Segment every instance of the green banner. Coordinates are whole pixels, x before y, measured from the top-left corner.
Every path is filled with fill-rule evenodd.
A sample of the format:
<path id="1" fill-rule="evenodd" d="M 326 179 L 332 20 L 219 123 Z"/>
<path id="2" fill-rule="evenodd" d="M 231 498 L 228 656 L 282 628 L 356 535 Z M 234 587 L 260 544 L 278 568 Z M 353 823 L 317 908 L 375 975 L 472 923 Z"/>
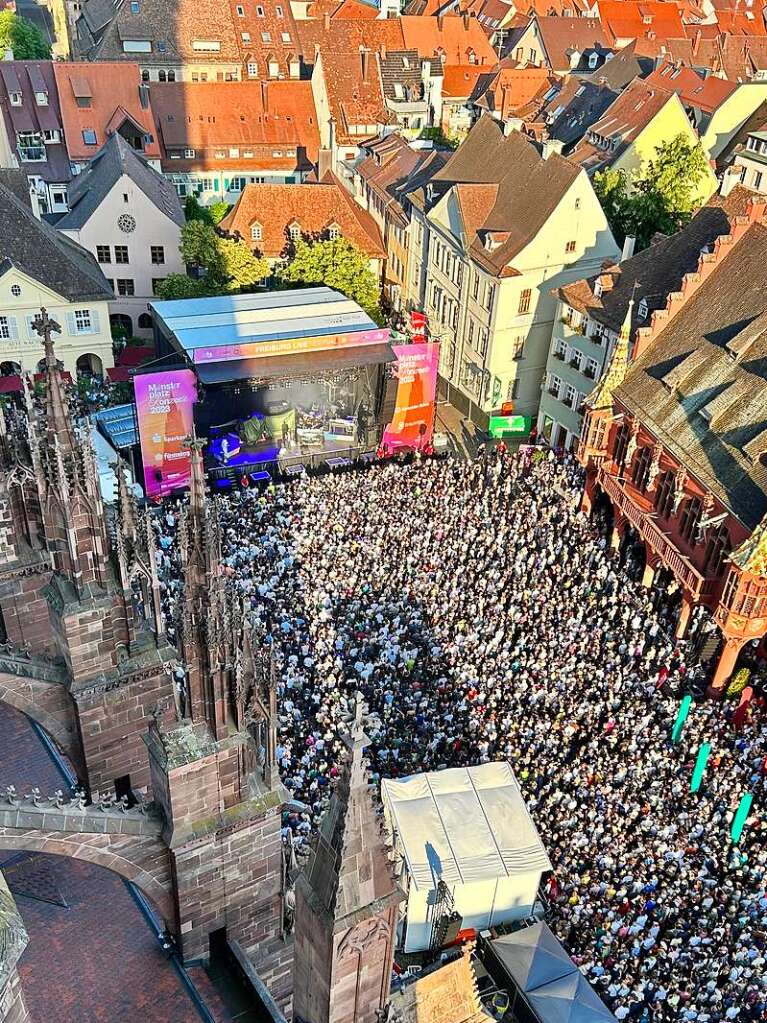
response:
<path id="1" fill-rule="evenodd" d="M 671 738 L 674 743 L 678 742 L 681 737 L 683 728 L 692 704 L 692 696 L 688 693 L 682 700 L 678 714 L 672 729 Z"/>
<path id="2" fill-rule="evenodd" d="M 749 814 L 753 798 L 752 793 L 744 793 L 741 799 L 731 827 L 731 836 L 732 842 L 736 844 L 739 840 L 742 834 L 746 820 Z"/>
<path id="3" fill-rule="evenodd" d="M 699 790 L 711 750 L 711 743 L 703 743 L 700 747 L 692 777 L 691 786 L 691 792 L 695 793 Z"/>
<path id="4" fill-rule="evenodd" d="M 512 434 L 529 434 L 532 425 L 532 421 L 531 417 L 520 415 L 511 415 L 507 416 L 490 416 L 488 431 L 491 437 L 496 438 Z"/>

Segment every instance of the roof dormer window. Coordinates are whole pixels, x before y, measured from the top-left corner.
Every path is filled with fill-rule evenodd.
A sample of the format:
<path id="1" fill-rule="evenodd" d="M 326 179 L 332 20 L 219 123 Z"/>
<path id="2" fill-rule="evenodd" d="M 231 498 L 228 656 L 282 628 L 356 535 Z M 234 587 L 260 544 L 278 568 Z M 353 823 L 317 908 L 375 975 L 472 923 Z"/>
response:
<path id="1" fill-rule="evenodd" d="M 289 224 L 288 229 L 288 234 L 291 242 L 296 242 L 300 239 L 301 235 L 301 231 L 300 224 L 296 221 L 294 221 Z"/>
<path id="2" fill-rule="evenodd" d="M 44 91 L 40 91 L 35 93 L 35 101 L 37 106 L 43 107 L 48 105 L 48 93 Z"/>
<path id="3" fill-rule="evenodd" d="M 331 240 L 335 240 L 341 237 L 341 230 L 339 225 L 335 222 L 330 224 L 327 230 L 328 238 Z"/>
<path id="4" fill-rule="evenodd" d="M 9 95 L 11 106 L 21 106 L 23 102 L 23 97 L 21 92 L 11 92 Z"/>
<path id="5" fill-rule="evenodd" d="M 637 316 L 639 320 L 643 321 L 647 319 L 649 312 L 649 307 L 646 298 L 642 298 L 639 303 L 637 309 Z"/>
<path id="6" fill-rule="evenodd" d="M 250 230 L 251 236 L 251 240 L 258 242 L 262 241 L 263 235 L 263 229 L 261 224 L 255 221 L 251 226 Z"/>

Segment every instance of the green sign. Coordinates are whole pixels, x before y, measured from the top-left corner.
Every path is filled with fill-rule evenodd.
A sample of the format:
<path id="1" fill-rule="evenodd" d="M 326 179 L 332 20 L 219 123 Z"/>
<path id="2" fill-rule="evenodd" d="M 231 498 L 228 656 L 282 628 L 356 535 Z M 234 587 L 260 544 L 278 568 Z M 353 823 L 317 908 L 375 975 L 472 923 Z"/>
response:
<path id="1" fill-rule="evenodd" d="M 491 437 L 496 438 L 505 436 L 509 434 L 526 434 L 530 432 L 531 426 L 531 417 L 519 415 L 511 415 L 509 416 L 491 416 L 489 422 L 489 432 Z"/>
<path id="2" fill-rule="evenodd" d="M 695 793 L 699 790 L 705 770 L 707 762 L 711 749 L 710 743 L 703 743 L 699 750 L 691 782 L 691 792 Z"/>
<path id="3" fill-rule="evenodd" d="M 671 738 L 674 743 L 678 742 L 681 736 L 685 721 L 689 713 L 692 702 L 692 696 L 688 693 L 682 700 L 678 714 L 672 729 Z"/>
<path id="4" fill-rule="evenodd" d="M 753 795 L 750 793 L 744 793 L 740 801 L 739 806 L 732 823 L 731 832 L 731 838 L 733 843 L 737 843 L 741 836 L 747 818 L 750 811 Z"/>

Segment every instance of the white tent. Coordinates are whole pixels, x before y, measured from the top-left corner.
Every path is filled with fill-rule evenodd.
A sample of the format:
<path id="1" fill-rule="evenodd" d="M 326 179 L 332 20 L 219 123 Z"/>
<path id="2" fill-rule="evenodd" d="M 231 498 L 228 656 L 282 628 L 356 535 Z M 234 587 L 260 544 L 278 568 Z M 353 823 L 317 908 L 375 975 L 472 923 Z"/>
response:
<path id="1" fill-rule="evenodd" d="M 541 874 L 552 867 L 510 767 L 505 761 L 423 774 L 382 782 L 382 794 L 388 822 L 395 836 L 395 846 L 404 859 L 408 896 L 406 951 L 414 951 L 428 947 L 435 919 L 436 890 L 440 879 L 450 888 L 457 911 L 463 916 L 463 926 L 479 929 L 529 915 L 534 905 Z"/>

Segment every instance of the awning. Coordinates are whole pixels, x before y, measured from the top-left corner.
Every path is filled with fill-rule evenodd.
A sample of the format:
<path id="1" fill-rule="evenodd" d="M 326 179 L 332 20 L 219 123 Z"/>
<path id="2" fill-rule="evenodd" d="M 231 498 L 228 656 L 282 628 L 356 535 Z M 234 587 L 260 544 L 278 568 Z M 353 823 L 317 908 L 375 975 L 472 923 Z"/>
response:
<path id="1" fill-rule="evenodd" d="M 0 393 L 7 393 L 22 392 L 22 383 L 20 375 L 13 375 L 0 376 Z"/>
<path id="2" fill-rule="evenodd" d="M 524 993 L 562 978 L 576 971 L 576 967 L 561 944 L 546 924 L 541 922 L 489 941 L 489 948 L 503 970 Z"/>
<path id="3" fill-rule="evenodd" d="M 395 357 L 389 344 L 375 345 L 266 358 L 234 360 L 217 363 L 198 363 L 194 368 L 200 380 L 207 385 L 224 383 L 238 380 L 268 378 L 343 370 L 358 367 L 393 362 Z"/>

